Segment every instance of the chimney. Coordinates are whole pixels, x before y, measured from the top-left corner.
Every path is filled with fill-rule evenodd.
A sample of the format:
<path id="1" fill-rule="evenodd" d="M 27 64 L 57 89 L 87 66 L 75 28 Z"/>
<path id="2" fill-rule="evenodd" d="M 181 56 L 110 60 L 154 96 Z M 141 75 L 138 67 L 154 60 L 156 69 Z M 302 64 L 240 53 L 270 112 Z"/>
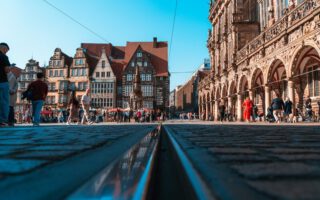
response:
<path id="1" fill-rule="evenodd" d="M 157 37 L 154 37 L 153 40 L 153 48 L 157 48 Z"/>

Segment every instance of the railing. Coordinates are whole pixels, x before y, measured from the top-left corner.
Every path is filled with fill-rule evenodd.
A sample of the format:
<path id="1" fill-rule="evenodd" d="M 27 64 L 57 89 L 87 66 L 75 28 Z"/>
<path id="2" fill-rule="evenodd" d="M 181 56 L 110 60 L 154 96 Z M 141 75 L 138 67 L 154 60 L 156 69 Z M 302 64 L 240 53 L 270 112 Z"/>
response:
<path id="1" fill-rule="evenodd" d="M 286 14 L 283 18 L 278 21 L 273 25 L 267 29 L 254 39 L 237 52 L 237 62 L 241 61 L 249 55 L 255 52 L 266 43 L 271 41 L 276 38 L 282 35 L 286 31 L 288 27 L 292 26 L 300 21 L 307 16 L 312 13 L 315 9 L 320 7 L 320 0 L 305 0 L 304 2 L 299 5 L 291 11 Z"/>

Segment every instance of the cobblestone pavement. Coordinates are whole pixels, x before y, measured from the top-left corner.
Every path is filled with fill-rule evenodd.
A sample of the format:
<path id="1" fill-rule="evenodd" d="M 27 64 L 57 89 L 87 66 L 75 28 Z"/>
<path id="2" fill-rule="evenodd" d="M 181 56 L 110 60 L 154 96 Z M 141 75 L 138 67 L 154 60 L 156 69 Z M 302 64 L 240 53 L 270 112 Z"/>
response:
<path id="1" fill-rule="evenodd" d="M 133 125 L 83 126 L 56 126 L 28 127 L 24 126 L 13 128 L 0 128 L 0 199 L 18 199 L 23 196 L 23 199 L 58 199 L 71 192 L 90 177 L 115 159 L 140 140 L 149 132 L 157 126 L 156 125 Z"/>
<path id="2" fill-rule="evenodd" d="M 165 126 L 174 136 L 193 164 L 218 199 L 320 199 L 320 126 L 285 126 L 269 125 L 265 126 L 259 125 L 252 126 L 246 125 L 191 125 L 177 124 Z"/>

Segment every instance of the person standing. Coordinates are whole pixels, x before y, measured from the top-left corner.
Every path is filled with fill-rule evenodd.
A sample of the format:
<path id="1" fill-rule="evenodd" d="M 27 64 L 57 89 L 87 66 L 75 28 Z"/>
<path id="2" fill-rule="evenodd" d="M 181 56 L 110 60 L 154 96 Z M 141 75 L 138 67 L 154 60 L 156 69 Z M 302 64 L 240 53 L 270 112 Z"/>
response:
<path id="1" fill-rule="evenodd" d="M 4 43 L 0 43 L 0 127 L 6 126 L 8 122 L 9 110 L 9 85 L 7 77 L 7 74 L 9 70 L 10 64 L 8 57 L 6 55 L 9 50 L 9 48 L 8 44 Z"/>
<path id="2" fill-rule="evenodd" d="M 71 95 L 71 97 L 69 103 L 70 109 L 70 113 L 67 121 L 67 125 L 69 125 L 73 122 L 75 121 L 80 122 L 78 121 L 79 119 L 79 102 L 76 98 L 75 92 L 73 91 Z"/>
<path id="3" fill-rule="evenodd" d="M 9 110 L 8 125 L 10 126 L 14 126 L 15 119 L 15 115 L 14 108 L 16 104 L 17 96 L 17 92 L 18 84 L 16 76 L 15 76 L 11 70 L 10 70 L 8 74 L 7 75 L 8 80 L 9 84 L 9 90 L 10 98 L 9 96 L 10 101 L 9 106 Z"/>
<path id="4" fill-rule="evenodd" d="M 223 101 L 222 101 L 220 105 L 219 106 L 218 111 L 219 109 L 220 119 L 221 124 L 224 120 L 225 116 L 225 112 L 226 108 Z"/>
<path id="5" fill-rule="evenodd" d="M 251 118 L 253 104 L 249 97 L 247 97 L 242 106 L 243 106 L 244 110 L 243 116 L 245 121 L 248 122 L 250 122 L 250 116 Z"/>
<path id="6" fill-rule="evenodd" d="M 282 99 L 281 99 L 279 94 L 276 94 L 276 98 L 273 99 L 271 104 L 273 112 L 274 118 L 275 118 L 275 122 L 280 123 L 280 121 L 281 113 L 284 107 L 284 103 Z"/>
<path id="7" fill-rule="evenodd" d="M 27 90 L 30 91 L 31 91 L 32 111 L 32 115 L 33 119 L 32 121 L 34 126 L 39 126 L 40 124 L 40 113 L 43 105 L 48 93 L 48 87 L 46 83 L 44 81 L 44 74 L 42 73 L 37 73 L 37 80 L 33 81 L 28 87 Z"/>
<path id="8" fill-rule="evenodd" d="M 91 100 L 89 95 L 90 93 L 90 89 L 88 88 L 83 96 L 82 95 L 81 101 L 84 113 L 83 112 L 83 116 L 82 119 L 81 124 L 84 124 L 85 123 L 85 119 L 89 124 L 92 124 L 93 123 L 90 118 L 89 112 L 90 104 Z"/>
<path id="9" fill-rule="evenodd" d="M 289 97 L 287 97 L 285 102 L 284 103 L 284 112 L 285 118 L 286 118 L 288 122 L 292 122 L 290 116 L 292 113 L 292 106 L 293 104 Z"/>

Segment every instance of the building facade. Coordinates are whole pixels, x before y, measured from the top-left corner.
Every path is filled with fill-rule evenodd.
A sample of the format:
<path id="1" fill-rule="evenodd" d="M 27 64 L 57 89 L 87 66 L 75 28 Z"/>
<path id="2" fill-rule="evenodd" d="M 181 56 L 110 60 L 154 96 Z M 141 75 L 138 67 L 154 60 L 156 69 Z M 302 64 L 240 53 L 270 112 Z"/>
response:
<path id="1" fill-rule="evenodd" d="M 208 46 L 212 67 L 211 73 L 200 83 L 199 92 L 199 113 L 205 113 L 207 120 L 209 112 L 218 120 L 218 107 L 222 102 L 227 106 L 228 112 L 238 120 L 242 120 L 242 104 L 245 97 L 250 97 L 259 108 L 259 112 L 266 113 L 266 109 L 270 106 L 271 101 L 277 94 L 283 98 L 289 97 L 293 102 L 295 107 L 303 108 L 306 97 L 311 96 L 313 108 L 316 114 L 318 110 L 317 102 L 320 98 L 319 66 L 320 62 L 320 0 L 264 0 L 260 1 L 246 0 L 219 0 L 210 5 L 209 18 L 213 29 L 209 31 Z"/>
<path id="2" fill-rule="evenodd" d="M 175 99 L 176 101 L 175 108 L 177 112 L 194 112 L 198 113 L 198 90 L 199 92 L 198 87 L 200 81 L 206 76 L 210 73 L 210 61 L 207 59 L 205 59 L 204 63 L 199 66 L 197 71 L 196 72 L 192 74 L 191 78 L 183 85 L 180 85 L 182 86 L 176 88 L 175 93 Z"/>
<path id="3" fill-rule="evenodd" d="M 46 101 L 46 105 L 50 106 L 52 109 L 65 108 L 67 105 L 69 93 L 70 92 L 69 87 L 70 79 L 69 81 L 70 75 L 70 68 L 72 64 L 72 58 L 62 52 L 60 48 L 56 48 L 53 55 L 50 59 L 49 64 L 46 69 L 46 79 L 48 86 L 48 93 Z"/>
<path id="4" fill-rule="evenodd" d="M 54 56 L 50 59 L 50 63 L 47 69 L 47 79 L 49 83 L 49 93 L 47 103 L 53 107 L 62 108 L 66 108 L 71 91 L 75 91 L 78 98 L 82 96 L 87 88 L 91 88 L 92 108 L 106 109 L 118 107 L 122 108 L 126 108 L 130 107 L 130 96 L 133 91 L 135 76 L 137 69 L 140 76 L 140 85 L 142 93 L 142 107 L 150 109 L 159 109 L 163 110 L 169 107 L 169 82 L 170 78 L 168 70 L 168 47 L 167 42 L 159 42 L 155 37 L 152 42 L 127 42 L 126 46 L 114 46 L 111 44 L 82 43 L 80 48 L 77 49 L 75 56 L 71 58 L 65 54 L 58 48 L 54 51 Z"/>

